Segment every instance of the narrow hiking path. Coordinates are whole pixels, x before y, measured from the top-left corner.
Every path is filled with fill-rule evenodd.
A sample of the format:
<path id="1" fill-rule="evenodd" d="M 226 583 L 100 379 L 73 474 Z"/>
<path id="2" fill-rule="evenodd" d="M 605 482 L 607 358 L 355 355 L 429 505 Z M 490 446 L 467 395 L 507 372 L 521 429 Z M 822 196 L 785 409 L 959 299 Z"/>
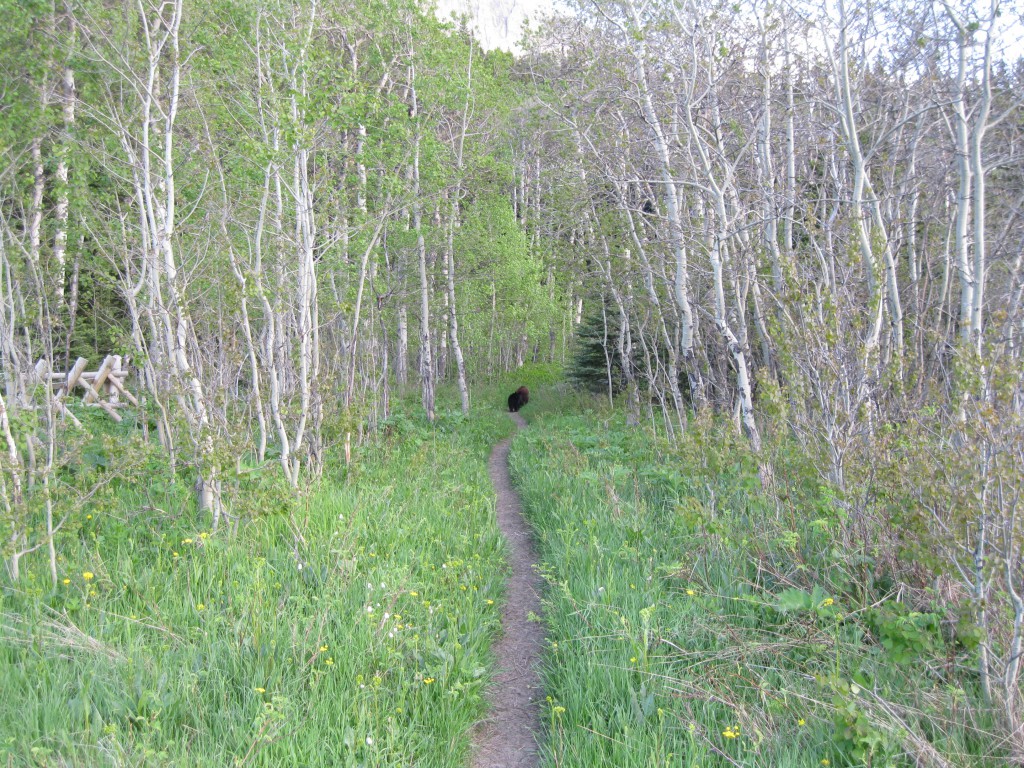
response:
<path id="1" fill-rule="evenodd" d="M 472 768 L 534 768 L 539 762 L 536 738 L 540 728 L 540 705 L 541 691 L 538 665 L 544 636 L 543 626 L 537 621 L 529 621 L 529 615 L 540 615 L 541 580 L 535 569 L 536 558 L 518 495 L 512 486 L 508 463 L 511 437 L 497 444 L 490 455 L 489 474 L 497 495 L 497 517 L 499 526 L 509 545 L 509 557 L 512 573 L 508 581 L 502 617 L 502 635 L 494 647 L 498 671 L 488 694 L 490 709 L 489 717 L 476 726 Z M 520 429 L 526 426 L 524 419 L 516 412 L 510 415 Z"/>

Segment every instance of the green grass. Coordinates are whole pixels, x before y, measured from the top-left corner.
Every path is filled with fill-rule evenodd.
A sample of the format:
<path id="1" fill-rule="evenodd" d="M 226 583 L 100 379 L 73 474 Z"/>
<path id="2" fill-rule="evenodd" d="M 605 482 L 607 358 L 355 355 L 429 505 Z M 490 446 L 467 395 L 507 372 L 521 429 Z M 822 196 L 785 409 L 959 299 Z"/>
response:
<path id="1" fill-rule="evenodd" d="M 880 577 L 881 566 L 840 545 L 839 531 L 845 522 L 811 467 L 797 455 L 777 450 L 778 495 L 771 500 L 761 493 L 756 463 L 727 424 L 693 424 L 685 444 L 675 448 L 602 412 L 564 412 L 574 395 L 538 392 L 531 430 L 515 437 L 511 457 L 514 475 L 539 542 L 548 587 L 545 606 L 548 640 L 544 663 L 546 706 L 545 766 L 756 766 L 784 768 L 861 765 L 906 766 L 929 764 L 938 753 L 951 765 L 1003 765 L 1006 759 L 986 733 L 989 725 L 973 691 L 970 653 L 943 638 L 938 617 L 899 603 Z"/>
<path id="2" fill-rule="evenodd" d="M 974 688 L 971 651 L 924 593 L 902 603 L 890 574 L 850 538 L 850 522 L 809 461 L 785 442 L 767 440 L 778 483 L 771 498 L 761 493 L 756 463 L 730 425 L 708 421 L 692 424 L 685 442 L 673 448 L 645 428 L 631 428 L 562 384 L 554 368 L 532 367 L 476 393 L 471 417 L 458 415 L 453 391 L 440 393 L 437 424 L 425 425 L 413 403 L 392 417 L 375 443 L 357 448 L 351 467 L 330 456 L 323 481 L 292 499 L 271 467 L 227 489 L 233 511 L 248 513 L 237 531 L 212 532 L 197 523 L 192 482 L 161 471 L 160 456 L 117 457 L 117 441 L 93 440 L 63 466 L 69 480 L 113 476 L 58 536 L 60 583 L 51 589 L 42 550 L 25 558 L 23 579 L 0 590 L 0 763 L 10 766 L 462 766 L 467 764 L 470 726 L 482 717 L 505 574 L 486 462 L 492 445 L 514 429 L 504 412 L 506 394 L 525 383 L 532 400 L 522 412 L 532 426 L 513 441 L 513 472 L 538 539 L 546 588 L 544 759 L 548 766 L 650 766 L 799 768 L 933 764 L 995 766 L 1007 761 Z M 134 450 L 121 434 L 121 453 Z"/>
<path id="3" fill-rule="evenodd" d="M 469 726 L 483 714 L 482 691 L 489 674 L 489 644 L 499 625 L 504 560 L 485 463 L 491 446 L 513 427 L 496 406 L 485 402 L 467 419 L 445 410 L 434 428 L 408 416 L 396 416 L 381 444 L 357 450 L 353 467 L 329 466 L 326 479 L 287 513 L 254 513 L 236 534 L 210 532 L 196 523 L 190 483 L 137 475 L 119 481 L 107 505 L 87 509 L 59 541 L 61 584 L 51 590 L 42 553 L 25 558 L 28 573 L 0 594 L 0 761 L 5 765 L 152 766 L 456 766 L 466 764 Z"/>

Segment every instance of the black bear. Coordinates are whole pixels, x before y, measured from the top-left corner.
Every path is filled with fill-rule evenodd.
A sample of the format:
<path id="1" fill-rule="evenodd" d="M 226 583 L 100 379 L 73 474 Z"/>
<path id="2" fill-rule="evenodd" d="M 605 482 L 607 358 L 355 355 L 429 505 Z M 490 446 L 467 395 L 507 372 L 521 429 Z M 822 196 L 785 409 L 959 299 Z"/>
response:
<path id="1" fill-rule="evenodd" d="M 508 406 L 510 412 L 518 412 L 522 406 L 526 405 L 529 401 L 529 392 L 526 386 L 522 386 L 508 397 Z"/>

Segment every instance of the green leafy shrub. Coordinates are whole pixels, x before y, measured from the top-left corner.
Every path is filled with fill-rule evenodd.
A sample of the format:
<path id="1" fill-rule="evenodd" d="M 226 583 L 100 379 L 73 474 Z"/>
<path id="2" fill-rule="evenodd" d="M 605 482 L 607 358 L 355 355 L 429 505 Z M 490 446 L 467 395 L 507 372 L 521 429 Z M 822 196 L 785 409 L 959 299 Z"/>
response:
<path id="1" fill-rule="evenodd" d="M 888 602 L 878 607 L 867 610 L 864 614 L 865 620 L 873 635 L 893 660 L 898 663 L 909 663 L 933 656 L 944 649 L 941 634 L 941 615 L 934 613 L 923 613 L 910 610 L 900 603 Z"/>

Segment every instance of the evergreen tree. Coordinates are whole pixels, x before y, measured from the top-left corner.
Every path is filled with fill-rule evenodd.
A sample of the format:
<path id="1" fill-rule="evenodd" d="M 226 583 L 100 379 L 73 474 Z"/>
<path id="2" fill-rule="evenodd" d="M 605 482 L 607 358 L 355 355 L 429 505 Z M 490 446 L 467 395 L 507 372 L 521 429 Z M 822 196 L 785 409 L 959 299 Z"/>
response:
<path id="1" fill-rule="evenodd" d="M 613 395 L 621 392 L 625 383 L 619 344 L 620 322 L 617 313 L 605 304 L 597 304 L 595 310 L 585 314 L 577 330 L 573 353 L 566 375 L 574 386 L 594 393 L 607 392 L 610 386 Z"/>

